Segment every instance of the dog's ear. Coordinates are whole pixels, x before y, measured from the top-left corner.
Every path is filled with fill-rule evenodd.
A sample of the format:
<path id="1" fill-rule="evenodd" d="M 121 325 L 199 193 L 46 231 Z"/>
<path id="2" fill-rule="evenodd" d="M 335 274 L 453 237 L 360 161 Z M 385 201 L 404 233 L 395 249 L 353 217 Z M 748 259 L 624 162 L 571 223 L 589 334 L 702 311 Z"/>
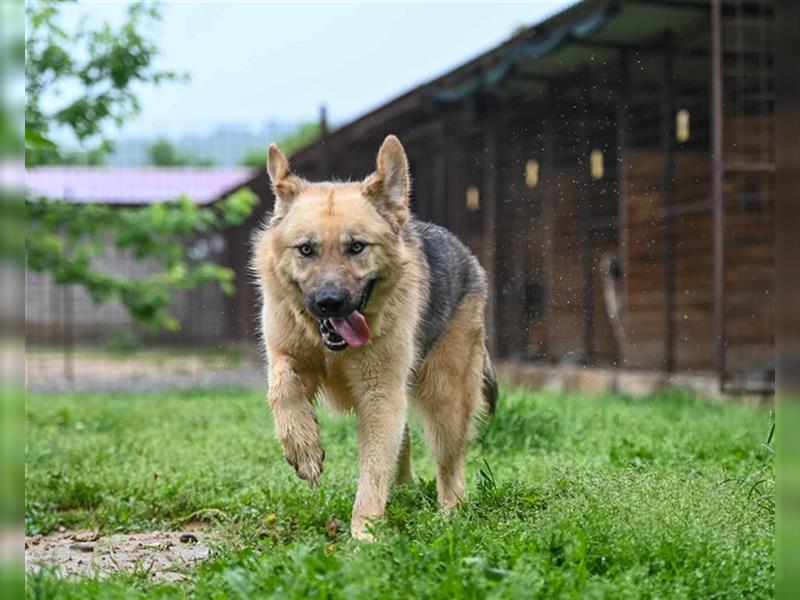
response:
<path id="1" fill-rule="evenodd" d="M 409 207 L 409 200 L 411 184 L 407 157 L 403 147 L 398 138 L 393 135 L 388 135 L 385 139 L 378 152 L 376 164 L 376 171 L 365 180 L 362 187 L 362 193 L 374 202 L 380 213 L 401 226 L 406 223 L 410 216 Z"/>
<path id="2" fill-rule="evenodd" d="M 292 173 L 287 159 L 275 143 L 269 146 L 268 153 L 267 170 L 271 180 L 272 190 L 276 199 L 273 220 L 278 219 L 284 215 L 293 199 L 303 190 L 304 181 Z"/>

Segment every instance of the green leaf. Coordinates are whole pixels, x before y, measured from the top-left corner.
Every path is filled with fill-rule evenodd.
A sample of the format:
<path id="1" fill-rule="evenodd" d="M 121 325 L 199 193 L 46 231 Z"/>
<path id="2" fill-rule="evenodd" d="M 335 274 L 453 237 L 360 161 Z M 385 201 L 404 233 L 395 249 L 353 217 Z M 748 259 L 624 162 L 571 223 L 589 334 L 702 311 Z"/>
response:
<path id="1" fill-rule="evenodd" d="M 33 148 L 55 149 L 57 147 L 55 143 L 38 132 L 30 129 L 26 129 L 25 134 L 25 141 L 26 147 Z"/>
<path id="2" fill-rule="evenodd" d="M 95 303 L 119 301 L 136 321 L 152 329 L 176 330 L 180 325 L 170 313 L 175 292 L 217 282 L 225 293 L 234 293 L 234 272 L 220 265 L 191 257 L 189 250 L 198 238 L 246 220 L 259 198 L 246 188 L 211 206 L 201 207 L 185 196 L 149 206 L 132 208 L 72 204 L 43 198 L 26 200 L 28 269 L 51 274 L 57 284 L 81 286 Z M 26 165 L 31 166 L 61 162 L 101 164 L 112 145 L 102 135 L 109 125 L 122 125 L 139 112 L 138 85 L 154 85 L 179 78 L 176 73 L 155 68 L 159 52 L 152 26 L 160 19 L 159 3 L 141 1 L 130 3 L 124 23 L 90 28 L 83 23 L 73 30 L 62 28 L 59 18 L 63 3 L 50 0 L 27 3 L 26 70 Z M 99 260 L 109 249 L 128 254 L 132 261 L 147 261 L 149 276 L 128 277 L 104 271 Z M 179 156 L 165 139 L 154 149 L 160 164 L 186 164 L 200 161 L 193 157 Z M 83 142 L 79 150 L 62 151 L 50 137 L 51 128 L 66 129 Z M 63 97 L 56 92 L 67 88 L 71 93 Z"/>

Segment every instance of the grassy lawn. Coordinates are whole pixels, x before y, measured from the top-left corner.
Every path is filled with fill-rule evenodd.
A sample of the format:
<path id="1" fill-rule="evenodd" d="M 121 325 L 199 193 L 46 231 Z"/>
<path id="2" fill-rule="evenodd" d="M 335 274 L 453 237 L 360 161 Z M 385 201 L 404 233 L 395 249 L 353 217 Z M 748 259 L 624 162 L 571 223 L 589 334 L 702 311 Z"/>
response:
<path id="1" fill-rule="evenodd" d="M 424 598 L 643 597 L 714 598 L 771 597 L 773 589 L 774 529 L 772 452 L 765 444 L 772 421 L 765 409 L 714 405 L 673 391 L 638 402 L 619 397 L 597 398 L 505 390 L 494 419 L 481 430 L 470 451 L 467 500 L 455 517 L 444 518 L 436 512 L 434 471 L 417 426 L 412 434 L 416 484 L 395 491 L 374 545 L 350 541 L 347 525 L 356 488 L 356 453 L 353 417 L 333 416 L 321 409 L 321 429 L 327 457 L 321 488 L 310 490 L 283 460 L 262 394 L 246 389 L 149 394 L 39 395 L 28 398 L 26 526 L 28 534 L 47 533 L 61 526 L 127 532 L 179 528 L 188 520 L 204 519 L 218 538 L 214 557 L 179 583 L 155 584 L 142 574 L 116 576 L 103 580 L 60 580 L 50 575 L 28 576 L 29 597 L 121 598 L 187 595 L 218 598 Z M 337 534 L 325 530 L 332 517 L 343 525 Z"/>

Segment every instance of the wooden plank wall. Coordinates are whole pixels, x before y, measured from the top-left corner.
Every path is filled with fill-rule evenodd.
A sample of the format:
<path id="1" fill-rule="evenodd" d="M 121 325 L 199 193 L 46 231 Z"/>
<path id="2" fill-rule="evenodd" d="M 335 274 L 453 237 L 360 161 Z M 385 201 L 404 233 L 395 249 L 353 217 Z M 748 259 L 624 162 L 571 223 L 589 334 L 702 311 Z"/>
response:
<path id="1" fill-rule="evenodd" d="M 630 164 L 625 208 L 629 246 L 623 268 L 626 279 L 626 292 L 624 296 L 626 333 L 629 341 L 624 362 L 631 367 L 666 367 L 666 322 L 664 310 L 667 301 L 665 283 L 665 215 L 662 201 L 663 155 L 656 149 L 635 149 L 628 152 Z M 674 222 L 675 232 L 674 334 L 675 370 L 707 370 L 713 366 L 712 324 L 712 307 L 711 212 L 707 202 L 709 190 L 708 155 L 701 152 L 678 152 L 674 155 L 676 176 L 674 187 L 675 211 Z"/>
<path id="2" fill-rule="evenodd" d="M 708 370 L 713 367 L 713 330 L 712 215 L 708 200 L 710 196 L 710 162 L 706 153 L 699 151 L 675 151 L 675 207 L 678 214 L 674 217 L 676 240 L 674 252 L 676 269 L 674 291 L 675 362 L 674 366 L 676 371 Z"/>
<path id="3" fill-rule="evenodd" d="M 774 161 L 772 142 L 774 135 L 772 119 L 756 114 L 740 114 L 726 122 L 725 137 L 726 143 L 725 162 L 729 167 L 723 181 L 724 206 L 726 223 L 724 284 L 725 288 L 724 332 L 727 340 L 726 367 L 730 373 L 756 374 L 769 371 L 774 368 L 775 313 L 774 308 L 775 266 L 774 241 L 775 214 L 774 209 L 774 171 L 770 168 Z"/>
<path id="4" fill-rule="evenodd" d="M 626 200 L 624 206 L 628 245 L 622 265 L 625 282 L 623 299 L 627 342 L 624 352 L 624 365 L 636 368 L 651 367 L 663 368 L 665 356 L 664 341 L 666 334 L 664 315 L 664 307 L 666 303 L 664 285 L 664 267 L 661 244 L 662 227 L 661 218 L 661 200 L 659 183 L 662 161 L 658 150 L 629 148 L 627 152 L 627 185 L 625 190 Z"/>

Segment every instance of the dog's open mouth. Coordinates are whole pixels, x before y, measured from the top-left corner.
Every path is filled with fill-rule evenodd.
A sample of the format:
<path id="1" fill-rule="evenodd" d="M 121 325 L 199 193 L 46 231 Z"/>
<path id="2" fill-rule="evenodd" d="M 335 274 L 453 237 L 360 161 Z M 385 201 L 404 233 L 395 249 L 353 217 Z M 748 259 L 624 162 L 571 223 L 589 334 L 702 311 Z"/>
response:
<path id="1" fill-rule="evenodd" d="M 363 313 L 371 295 L 375 282 L 374 278 L 367 284 L 358 309 L 343 317 L 318 320 L 319 329 L 322 340 L 327 349 L 333 351 L 339 351 L 349 347 L 357 348 L 363 345 L 369 340 L 370 334 L 368 323 Z"/>
<path id="2" fill-rule="evenodd" d="M 324 344 L 329 350 L 336 351 L 342 350 L 348 347 L 358 347 L 364 344 L 368 341 L 370 333 L 367 321 L 360 311 L 354 311 L 345 318 L 335 319 L 326 319 L 319 322 L 320 333 Z"/>

